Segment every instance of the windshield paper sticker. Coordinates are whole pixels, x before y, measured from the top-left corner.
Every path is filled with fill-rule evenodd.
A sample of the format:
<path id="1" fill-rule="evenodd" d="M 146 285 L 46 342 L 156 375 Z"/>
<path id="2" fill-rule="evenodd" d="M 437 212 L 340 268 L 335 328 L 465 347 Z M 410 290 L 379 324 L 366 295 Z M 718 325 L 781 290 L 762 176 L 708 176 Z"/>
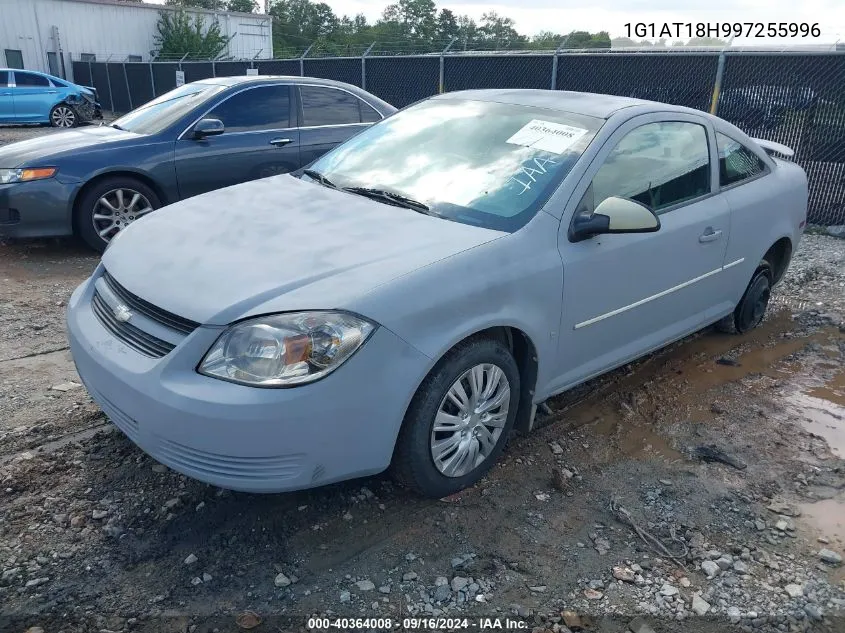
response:
<path id="1" fill-rule="evenodd" d="M 519 145 L 557 154 L 561 154 L 565 152 L 589 130 L 536 119 L 525 125 L 506 141 L 507 143 Z"/>

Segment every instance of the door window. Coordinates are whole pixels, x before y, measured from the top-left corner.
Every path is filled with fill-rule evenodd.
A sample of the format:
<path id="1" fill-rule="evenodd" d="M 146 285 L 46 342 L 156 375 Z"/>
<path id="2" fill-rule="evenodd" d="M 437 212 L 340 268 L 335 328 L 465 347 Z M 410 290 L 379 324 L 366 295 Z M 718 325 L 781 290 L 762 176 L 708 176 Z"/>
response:
<path id="1" fill-rule="evenodd" d="M 18 88 L 25 87 L 49 87 L 50 83 L 48 79 L 42 76 L 24 72 L 15 72 L 15 83 Z"/>
<path id="2" fill-rule="evenodd" d="M 677 204 L 697 198 L 710 192 L 710 162 L 706 131 L 703 125 L 684 122 L 659 122 L 643 125 L 633 130 L 620 140 L 594 178 L 590 192 L 596 206 L 606 198 L 613 196 L 631 199 L 647 206 L 657 212 Z"/>
<path id="3" fill-rule="evenodd" d="M 7 87 L 8 85 L 8 78 L 9 74 L 8 71 L 0 71 L 0 87 Z"/>
<path id="4" fill-rule="evenodd" d="M 219 119 L 224 123 L 226 133 L 232 132 L 265 131 L 290 128 L 290 89 L 288 85 L 275 85 L 258 87 L 240 92 L 227 99 L 212 110 L 206 117 Z"/>
<path id="5" fill-rule="evenodd" d="M 5 49 L 6 66 L 10 68 L 17 69 L 23 69 L 24 67 L 22 54 L 22 50 Z"/>
<path id="6" fill-rule="evenodd" d="M 317 86 L 300 86 L 304 122 L 304 126 L 339 125 L 362 123 L 361 100 L 349 93 L 342 90 Z"/>
<path id="7" fill-rule="evenodd" d="M 762 159 L 751 150 L 727 135 L 717 132 L 716 137 L 719 159 L 720 185 L 722 187 L 734 184 L 753 177 L 764 172 L 766 168 Z"/>

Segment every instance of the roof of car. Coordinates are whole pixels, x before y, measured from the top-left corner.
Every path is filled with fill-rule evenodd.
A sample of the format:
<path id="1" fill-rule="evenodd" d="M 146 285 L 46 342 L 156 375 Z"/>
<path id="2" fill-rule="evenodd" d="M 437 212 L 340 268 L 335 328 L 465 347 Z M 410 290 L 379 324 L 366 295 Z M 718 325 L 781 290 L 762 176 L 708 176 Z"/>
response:
<path id="1" fill-rule="evenodd" d="M 673 109 L 677 107 L 640 99 L 592 93 L 534 89 L 490 89 L 486 90 L 470 90 L 454 92 L 439 95 L 434 98 L 443 99 L 457 98 L 532 106 L 592 116 L 606 119 L 620 109 L 633 106 L 658 105 Z"/>
<path id="2" fill-rule="evenodd" d="M 238 76 L 232 76 L 208 78 L 196 81 L 199 83 L 212 84 L 229 86 L 273 80 L 294 81 L 298 83 L 312 83 L 324 85 L 331 85 L 347 87 L 349 84 L 329 79 L 310 77 L 283 75 L 242 75 Z"/>

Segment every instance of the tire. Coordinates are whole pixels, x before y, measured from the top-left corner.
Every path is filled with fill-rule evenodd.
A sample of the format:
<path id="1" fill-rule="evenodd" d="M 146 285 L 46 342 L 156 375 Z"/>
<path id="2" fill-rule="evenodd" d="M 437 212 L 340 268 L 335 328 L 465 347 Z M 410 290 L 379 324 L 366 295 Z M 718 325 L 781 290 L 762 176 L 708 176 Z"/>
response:
<path id="1" fill-rule="evenodd" d="M 424 496 L 440 498 L 453 494 L 476 483 L 488 472 L 503 451 L 514 424 L 519 403 L 520 377 L 515 358 L 503 343 L 491 339 L 475 338 L 458 345 L 439 362 L 419 387 L 405 416 L 394 452 L 391 468 L 393 477 L 400 483 Z M 465 407 L 474 413 L 462 418 L 460 409 L 448 394 L 460 379 L 465 395 L 472 397 L 473 386 L 470 382 L 474 374 L 481 381 L 481 388 L 475 390 L 477 407 Z M 490 407 L 486 418 L 479 417 L 476 409 L 484 407 L 486 401 Z M 443 414 L 439 427 L 457 430 L 434 431 L 435 421 L 439 413 Z M 435 460 L 435 451 L 441 459 Z M 487 387 L 494 389 L 487 394 Z"/>
<path id="2" fill-rule="evenodd" d="M 162 206 L 159 198 L 155 191 L 139 179 L 128 176 L 115 176 L 106 178 L 85 189 L 80 196 L 75 207 L 74 219 L 77 233 L 90 247 L 99 252 L 103 252 L 111 239 L 123 228 L 136 219 Z M 134 204 L 129 206 L 134 199 Z"/>
<path id="3" fill-rule="evenodd" d="M 51 110 L 49 116 L 50 126 L 62 129 L 67 129 L 75 127 L 79 125 L 80 117 L 73 107 L 65 103 L 61 103 L 54 106 Z"/>
<path id="4" fill-rule="evenodd" d="M 765 315 L 771 293 L 773 270 L 769 262 L 762 260 L 755 272 L 734 312 L 716 323 L 716 329 L 722 332 L 732 334 L 742 334 L 752 329 L 761 323 Z"/>

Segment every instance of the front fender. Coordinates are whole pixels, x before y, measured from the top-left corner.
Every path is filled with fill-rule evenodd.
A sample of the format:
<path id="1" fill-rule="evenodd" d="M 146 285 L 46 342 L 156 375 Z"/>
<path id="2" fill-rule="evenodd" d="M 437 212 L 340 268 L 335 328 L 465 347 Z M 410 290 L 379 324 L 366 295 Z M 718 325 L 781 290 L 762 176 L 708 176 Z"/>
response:
<path id="1" fill-rule="evenodd" d="M 532 342 L 537 353 L 538 369 L 536 392 L 540 394 L 553 377 L 556 358 L 556 335 L 560 318 L 562 302 L 563 267 L 557 247 L 558 219 L 541 212 L 520 231 L 455 255 L 396 279 L 355 300 L 347 307 L 382 324 L 431 359 L 432 366 L 460 341 L 491 327 L 511 327 L 522 331 Z"/>

